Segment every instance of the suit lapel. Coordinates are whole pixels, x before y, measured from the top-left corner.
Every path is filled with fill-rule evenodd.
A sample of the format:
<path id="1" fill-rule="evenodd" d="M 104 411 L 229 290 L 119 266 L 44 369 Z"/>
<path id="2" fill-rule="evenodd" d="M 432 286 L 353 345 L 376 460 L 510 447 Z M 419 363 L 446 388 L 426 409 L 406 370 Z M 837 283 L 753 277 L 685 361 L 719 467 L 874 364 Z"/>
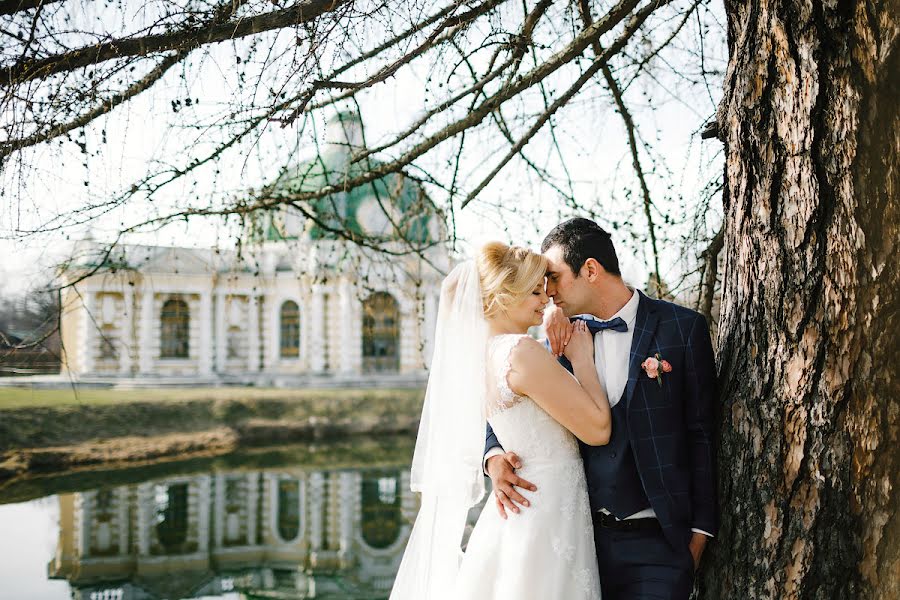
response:
<path id="1" fill-rule="evenodd" d="M 659 319 L 654 302 L 639 291 L 640 295 L 629 359 L 629 370 L 626 388 L 626 403 L 630 403 L 636 383 L 642 372 L 640 365 L 648 355 L 648 349 Z"/>

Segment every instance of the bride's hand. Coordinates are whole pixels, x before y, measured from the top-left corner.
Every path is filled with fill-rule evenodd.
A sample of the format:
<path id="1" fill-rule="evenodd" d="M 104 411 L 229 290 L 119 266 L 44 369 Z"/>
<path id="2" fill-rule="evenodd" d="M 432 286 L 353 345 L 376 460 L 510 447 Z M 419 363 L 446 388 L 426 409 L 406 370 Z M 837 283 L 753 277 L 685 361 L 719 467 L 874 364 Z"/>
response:
<path id="1" fill-rule="evenodd" d="M 563 310 L 557 306 L 550 305 L 545 309 L 543 323 L 552 354 L 556 357 L 562 356 L 565 346 L 569 341 L 574 330 L 574 326 L 564 314 Z"/>
<path id="2" fill-rule="evenodd" d="M 574 330 L 570 339 L 564 350 L 564 354 L 573 365 L 577 362 L 584 361 L 588 361 L 593 362 L 594 356 L 594 346 L 592 337 L 585 321 L 581 320 L 577 320 L 574 324 Z"/>

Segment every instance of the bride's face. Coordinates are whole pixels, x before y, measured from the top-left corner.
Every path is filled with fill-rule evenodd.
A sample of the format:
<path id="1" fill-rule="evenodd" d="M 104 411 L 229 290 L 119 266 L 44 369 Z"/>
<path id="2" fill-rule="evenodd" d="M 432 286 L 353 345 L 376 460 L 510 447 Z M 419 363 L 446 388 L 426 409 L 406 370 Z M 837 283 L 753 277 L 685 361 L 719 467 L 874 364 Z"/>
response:
<path id="1" fill-rule="evenodd" d="M 543 319 L 543 311 L 549 300 L 545 290 L 545 285 L 543 281 L 533 289 L 531 294 L 527 297 L 519 304 L 510 308 L 507 313 L 509 317 L 517 326 L 526 328 L 541 324 Z"/>

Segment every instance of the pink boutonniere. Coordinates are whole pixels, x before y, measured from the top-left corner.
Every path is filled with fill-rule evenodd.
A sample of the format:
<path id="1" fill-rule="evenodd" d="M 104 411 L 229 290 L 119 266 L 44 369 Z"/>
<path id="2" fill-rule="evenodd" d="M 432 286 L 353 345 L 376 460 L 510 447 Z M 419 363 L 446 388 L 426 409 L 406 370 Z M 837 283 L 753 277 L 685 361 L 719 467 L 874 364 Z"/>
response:
<path id="1" fill-rule="evenodd" d="M 657 380 L 660 386 L 662 386 L 662 374 L 672 372 L 672 365 L 667 361 L 661 358 L 660 354 L 656 353 L 654 357 L 648 357 L 641 365 L 649 377 Z"/>

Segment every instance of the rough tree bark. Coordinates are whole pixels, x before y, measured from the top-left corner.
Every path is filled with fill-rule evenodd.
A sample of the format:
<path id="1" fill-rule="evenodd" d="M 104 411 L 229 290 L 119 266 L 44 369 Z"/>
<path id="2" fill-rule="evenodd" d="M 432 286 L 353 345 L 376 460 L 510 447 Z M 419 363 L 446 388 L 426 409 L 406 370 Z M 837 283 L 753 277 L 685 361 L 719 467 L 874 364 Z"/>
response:
<path id="1" fill-rule="evenodd" d="M 900 223 L 898 166 L 900 85 L 897 1 L 727 0 L 730 61 L 717 122 L 719 137 L 726 145 L 725 235 L 726 265 L 718 345 L 723 401 L 719 473 L 723 526 L 698 579 L 702 598 L 900 598 L 900 513 L 898 442 L 900 339 L 897 318 L 900 295 Z"/>

